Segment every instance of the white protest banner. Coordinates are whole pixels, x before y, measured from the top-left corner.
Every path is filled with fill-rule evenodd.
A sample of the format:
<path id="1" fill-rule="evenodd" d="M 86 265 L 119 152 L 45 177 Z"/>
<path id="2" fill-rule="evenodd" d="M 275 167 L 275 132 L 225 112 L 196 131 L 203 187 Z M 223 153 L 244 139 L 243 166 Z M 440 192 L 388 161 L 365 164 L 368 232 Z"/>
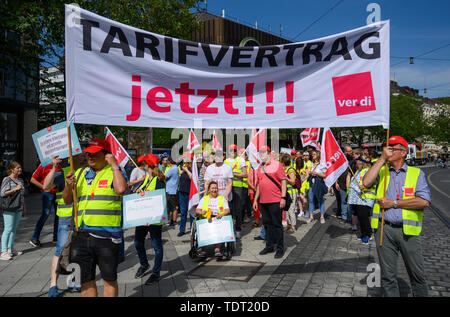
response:
<path id="1" fill-rule="evenodd" d="M 198 246 L 201 247 L 214 244 L 228 242 L 235 242 L 235 237 L 233 227 L 233 221 L 231 216 L 227 215 L 220 219 L 212 218 L 211 221 L 204 219 L 196 221 L 197 230 L 198 238 Z"/>
<path id="2" fill-rule="evenodd" d="M 125 195 L 123 197 L 123 223 L 122 228 L 129 228 L 149 224 L 154 224 L 166 222 L 168 218 L 167 215 L 165 189 L 158 189 L 160 190 L 147 191 L 135 194 Z"/>
<path id="3" fill-rule="evenodd" d="M 31 135 L 42 166 L 45 166 L 51 163 L 54 156 L 59 156 L 61 159 L 69 157 L 69 146 L 67 128 L 67 123 L 66 121 L 47 127 Z M 71 131 L 72 147 L 73 155 L 81 154 L 81 149 L 73 121 L 70 126 Z"/>
<path id="4" fill-rule="evenodd" d="M 201 120 L 203 128 L 248 128 L 249 124 L 269 128 L 304 128 L 314 126 L 343 127 L 389 125 L 390 71 L 390 44 L 389 21 L 383 21 L 338 34 L 300 43 L 253 47 L 223 46 L 186 41 L 141 30 L 103 17 L 71 5 L 66 5 L 65 47 L 66 59 L 66 96 L 67 118 L 77 123 L 98 124 L 107 121 L 109 125 L 152 127 L 194 128 L 194 119 Z M 70 19 L 71 13 L 76 10 L 81 19 Z"/>

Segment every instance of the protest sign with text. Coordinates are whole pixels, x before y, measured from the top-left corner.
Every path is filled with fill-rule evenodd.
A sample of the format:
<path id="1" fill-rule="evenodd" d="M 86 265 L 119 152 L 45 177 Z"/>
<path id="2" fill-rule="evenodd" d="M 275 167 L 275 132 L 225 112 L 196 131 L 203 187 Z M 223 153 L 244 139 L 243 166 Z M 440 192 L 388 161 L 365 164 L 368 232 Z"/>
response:
<path id="1" fill-rule="evenodd" d="M 389 125 L 389 61 L 390 57 L 389 36 L 389 21 L 380 22 L 342 33 L 306 42 L 254 47 L 243 47 L 197 43 L 152 33 L 110 20 L 79 8 L 80 19 L 65 27 L 67 117 L 77 123 L 98 124 L 107 120 L 108 125 L 194 128 L 194 119 L 203 121 L 203 128 L 247 128 L 250 121 L 252 127 L 281 128 L 298 128 L 314 126 L 348 127 L 357 126 Z M 66 4 L 66 17 L 76 8 Z"/>
<path id="2" fill-rule="evenodd" d="M 159 190 L 147 191 L 123 196 L 123 228 L 127 228 L 149 224 L 155 224 L 167 222 L 167 214 L 165 190 L 163 189 L 157 189 Z"/>
<path id="3" fill-rule="evenodd" d="M 227 215 L 219 219 L 213 218 L 210 220 L 204 219 L 196 221 L 197 230 L 198 238 L 198 246 L 201 247 L 209 245 L 227 242 L 235 242 L 235 237 L 233 227 L 233 221 L 231 216 Z"/>

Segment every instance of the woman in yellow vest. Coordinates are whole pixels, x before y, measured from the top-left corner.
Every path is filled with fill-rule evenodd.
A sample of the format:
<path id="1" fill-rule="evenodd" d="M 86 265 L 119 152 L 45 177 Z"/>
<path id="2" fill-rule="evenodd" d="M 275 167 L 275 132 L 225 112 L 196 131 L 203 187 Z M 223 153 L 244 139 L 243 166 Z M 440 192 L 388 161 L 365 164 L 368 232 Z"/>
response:
<path id="1" fill-rule="evenodd" d="M 218 194 L 218 183 L 212 180 L 209 184 L 209 193 L 203 197 L 199 202 L 198 206 L 196 210 L 196 214 L 200 216 L 203 220 L 204 218 L 209 219 L 212 217 L 219 219 L 229 214 L 230 210 L 228 205 L 228 201 L 222 196 Z M 215 245 L 215 257 L 222 257 L 223 255 L 221 251 L 222 244 Z M 206 251 L 202 248 L 198 255 L 201 257 L 206 257 Z"/>
<path id="2" fill-rule="evenodd" d="M 299 220 L 303 217 L 304 217 L 304 209 L 307 203 L 306 195 L 305 194 L 306 192 L 309 188 L 309 183 L 307 180 L 307 170 L 308 168 L 304 161 L 302 157 L 298 157 L 295 162 L 295 167 L 296 171 L 300 176 L 301 183 L 301 187 L 297 194 L 299 208 L 299 212 L 300 211 L 298 216 Z M 305 153 L 307 153 L 306 150 Z"/>
<path id="3" fill-rule="evenodd" d="M 366 189 L 362 183 L 363 178 L 368 169 L 372 165 L 365 159 L 369 159 L 363 155 L 355 160 L 356 166 L 354 178 L 349 172 L 347 175 L 348 203 L 355 212 L 360 224 L 361 234 L 357 238 L 362 241 L 363 244 L 367 245 L 372 238 L 372 231 L 370 225 L 370 214 L 374 204 L 375 196 L 375 188 Z"/>
<path id="4" fill-rule="evenodd" d="M 150 267 L 145 248 L 145 239 L 148 233 L 150 233 L 152 244 L 155 254 L 154 265 L 150 276 L 144 285 L 148 285 L 159 280 L 163 258 L 162 227 L 163 223 L 156 224 L 141 226 L 137 226 L 135 230 L 135 237 L 134 244 L 139 258 L 140 266 L 134 278 L 142 278 Z M 137 192 L 150 191 L 165 188 L 165 176 L 158 166 L 159 158 L 153 154 L 149 154 L 145 157 L 146 169 L 148 173 L 145 178 L 143 183 Z"/>
<path id="5" fill-rule="evenodd" d="M 368 171 L 363 179 L 363 183 L 366 188 L 373 186 L 379 178 L 376 195 L 377 201 L 374 206 L 371 225 L 375 230 L 375 236 L 377 251 L 381 268 L 381 286 L 385 296 L 400 296 L 397 280 L 397 265 L 399 252 L 401 253 L 410 279 L 413 296 L 427 296 L 428 290 L 424 268 L 420 235 L 423 222 L 423 209 L 429 206 L 431 201 L 431 196 L 424 172 L 417 168 L 405 165 L 405 161 L 408 148 L 408 144 L 405 139 L 399 136 L 392 136 L 389 140 L 389 147 L 384 148 L 381 156 Z M 384 221 L 383 232 L 379 231 L 381 221 Z M 380 248 L 381 234 L 383 234 L 382 245 Z M 381 214 L 384 208 L 384 220 Z M 388 170 L 383 166 L 388 163 Z M 385 186 L 386 190 L 384 195 Z"/>
<path id="6" fill-rule="evenodd" d="M 288 211 L 286 212 L 287 224 L 285 231 L 289 233 L 294 233 L 296 230 L 295 225 L 296 227 L 296 217 L 295 212 L 297 196 L 297 190 L 295 186 L 295 181 L 296 177 L 295 170 L 291 165 L 291 158 L 289 154 L 283 154 L 281 158 L 281 162 L 283 165 L 286 174 L 287 190 L 292 199 L 292 202 L 290 206 Z"/>

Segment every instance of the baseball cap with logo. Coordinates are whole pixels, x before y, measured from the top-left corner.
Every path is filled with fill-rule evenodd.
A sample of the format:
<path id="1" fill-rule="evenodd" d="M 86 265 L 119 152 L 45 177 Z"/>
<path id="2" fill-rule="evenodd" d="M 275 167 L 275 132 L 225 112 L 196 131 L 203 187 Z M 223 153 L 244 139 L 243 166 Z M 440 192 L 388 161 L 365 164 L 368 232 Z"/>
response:
<path id="1" fill-rule="evenodd" d="M 103 140 L 95 138 L 93 139 L 92 139 L 89 145 L 86 149 L 82 150 L 85 152 L 91 153 L 93 154 L 98 152 L 102 150 L 104 150 L 110 153 L 111 151 L 109 143 L 104 140 Z"/>
<path id="2" fill-rule="evenodd" d="M 403 137 L 399 136 L 392 136 L 389 140 L 389 145 L 394 145 L 399 144 L 403 145 L 407 150 L 408 148 L 408 144 L 406 140 Z"/>
<path id="3" fill-rule="evenodd" d="M 238 148 L 236 144 L 232 144 L 230 145 L 229 145 L 228 149 L 231 150 L 237 150 Z"/>

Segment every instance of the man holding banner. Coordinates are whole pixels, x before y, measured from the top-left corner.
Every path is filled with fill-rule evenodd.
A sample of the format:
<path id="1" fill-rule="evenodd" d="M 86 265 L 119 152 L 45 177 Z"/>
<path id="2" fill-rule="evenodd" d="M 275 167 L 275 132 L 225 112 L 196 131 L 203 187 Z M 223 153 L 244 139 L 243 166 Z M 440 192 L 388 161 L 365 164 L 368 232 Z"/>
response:
<path id="1" fill-rule="evenodd" d="M 381 156 L 367 172 L 363 179 L 363 186 L 370 189 L 377 180 L 378 184 L 376 195 L 377 200 L 374 206 L 371 225 L 375 230 L 375 237 L 377 244 L 377 251 L 381 268 L 381 286 L 383 290 L 384 296 L 400 296 L 397 280 L 397 265 L 398 253 L 401 252 L 410 279 L 413 296 L 427 296 L 428 291 L 424 269 L 424 262 L 422 254 L 420 235 L 423 222 L 423 209 L 429 206 L 431 200 L 431 196 L 424 172 L 417 168 L 405 165 L 405 161 L 408 148 L 408 144 L 405 139 L 399 136 L 392 136 L 389 140 L 389 146 L 384 148 Z M 386 176 L 385 163 L 389 163 Z M 385 214 L 380 213 L 382 208 Z M 380 239 L 383 243 L 380 247 Z M 385 185 L 385 175 L 387 179 Z M 385 196 L 383 190 L 386 189 Z"/>
<path id="2" fill-rule="evenodd" d="M 103 297 L 118 297 L 117 271 L 119 256 L 119 250 L 122 239 L 121 220 L 122 196 L 127 188 L 127 183 L 111 150 L 109 145 L 105 140 L 93 139 L 88 147 L 84 150 L 88 156 L 88 167 L 77 170 L 74 174 L 70 173 L 66 176 L 66 184 L 63 193 L 64 204 L 73 204 L 72 189 L 76 185 L 77 203 L 78 210 L 76 223 L 78 230 L 72 237 L 71 250 L 71 261 L 79 265 L 81 270 L 82 297 L 97 297 L 97 291 L 95 277 L 96 266 L 98 265 L 104 284 Z"/>

